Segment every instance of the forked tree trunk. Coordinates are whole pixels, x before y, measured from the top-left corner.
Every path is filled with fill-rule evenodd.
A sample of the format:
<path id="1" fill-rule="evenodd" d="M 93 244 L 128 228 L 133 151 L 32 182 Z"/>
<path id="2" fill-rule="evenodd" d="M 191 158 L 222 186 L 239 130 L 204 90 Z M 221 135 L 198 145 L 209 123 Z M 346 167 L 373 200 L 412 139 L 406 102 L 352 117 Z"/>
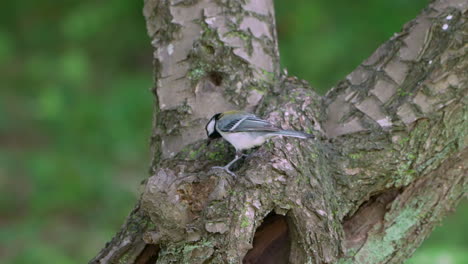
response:
<path id="1" fill-rule="evenodd" d="M 154 154 L 150 177 L 147 181 L 141 199 L 119 232 L 90 263 L 400 263 L 408 258 L 446 214 L 453 209 L 466 193 L 467 130 L 468 46 L 467 0 L 435 0 L 418 16 L 379 48 L 344 80 L 322 97 L 316 94 L 306 82 L 280 74 L 272 0 L 221 1 L 146 0 L 144 12 L 154 48 L 155 82 L 155 116 L 152 149 Z M 237 168 L 237 178 L 210 167 L 223 164 L 233 157 L 232 147 L 222 142 L 206 147 L 204 125 L 210 116 L 228 109 L 248 109 L 283 127 L 306 131 L 316 135 L 316 140 L 275 139 L 256 151 Z"/>

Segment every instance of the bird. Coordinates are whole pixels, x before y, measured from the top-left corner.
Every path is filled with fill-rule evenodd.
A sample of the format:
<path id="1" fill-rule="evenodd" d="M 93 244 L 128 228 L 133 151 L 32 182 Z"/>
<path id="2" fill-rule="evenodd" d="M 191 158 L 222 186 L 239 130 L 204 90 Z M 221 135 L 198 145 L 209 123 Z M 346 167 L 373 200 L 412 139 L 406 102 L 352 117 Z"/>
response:
<path id="1" fill-rule="evenodd" d="M 212 168 L 222 169 L 231 175 L 235 177 L 237 176 L 229 169 L 239 159 L 247 155 L 243 154 L 243 151 L 262 145 L 267 140 L 272 137 L 279 136 L 284 136 L 305 139 L 314 138 L 313 134 L 292 130 L 284 130 L 267 121 L 260 118 L 254 114 L 243 111 L 232 110 L 226 112 L 214 114 L 208 122 L 205 127 L 208 139 L 207 145 L 209 145 L 211 141 L 218 138 L 222 138 L 231 144 L 236 150 L 236 157 L 225 166 L 216 166 Z"/>

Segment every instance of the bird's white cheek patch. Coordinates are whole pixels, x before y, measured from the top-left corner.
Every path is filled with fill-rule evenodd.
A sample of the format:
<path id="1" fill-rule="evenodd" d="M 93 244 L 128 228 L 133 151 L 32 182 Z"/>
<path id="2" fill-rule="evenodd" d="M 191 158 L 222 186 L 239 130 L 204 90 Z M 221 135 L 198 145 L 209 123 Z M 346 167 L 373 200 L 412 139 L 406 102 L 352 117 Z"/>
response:
<path id="1" fill-rule="evenodd" d="M 207 130 L 208 134 L 210 134 L 214 132 L 214 128 L 215 122 L 216 121 L 212 120 L 208 123 Z"/>

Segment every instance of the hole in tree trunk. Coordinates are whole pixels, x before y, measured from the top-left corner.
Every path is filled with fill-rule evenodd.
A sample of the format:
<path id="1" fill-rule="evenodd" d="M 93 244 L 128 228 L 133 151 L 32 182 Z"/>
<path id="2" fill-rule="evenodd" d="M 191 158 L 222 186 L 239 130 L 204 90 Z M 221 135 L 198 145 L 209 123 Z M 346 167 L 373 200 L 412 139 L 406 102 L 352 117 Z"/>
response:
<path id="1" fill-rule="evenodd" d="M 221 72 L 213 71 L 211 72 L 209 72 L 208 75 L 209 80 L 216 86 L 220 86 L 222 82 L 223 78 L 222 74 Z"/>
<path id="2" fill-rule="evenodd" d="M 159 251 L 160 249 L 159 245 L 151 244 L 147 244 L 144 248 L 140 254 L 136 259 L 134 263 L 137 264 L 155 264 L 158 258 Z"/>
<path id="3" fill-rule="evenodd" d="M 343 220 L 343 225 L 345 236 L 344 246 L 349 249 L 352 248 L 360 248 L 367 239 L 367 234 L 374 226 L 380 222 L 382 222 L 389 206 L 402 191 L 402 189 L 392 188 L 383 191 L 370 197 L 369 200 L 360 205 L 359 209 L 351 215 L 346 216 Z"/>
<path id="4" fill-rule="evenodd" d="M 246 255 L 243 260 L 243 264 L 285 264 L 289 263 L 290 247 L 290 240 L 287 221 L 285 216 L 278 215 L 274 213 L 270 213 L 263 221 L 260 227 L 258 227 L 254 236 L 253 247 Z"/>

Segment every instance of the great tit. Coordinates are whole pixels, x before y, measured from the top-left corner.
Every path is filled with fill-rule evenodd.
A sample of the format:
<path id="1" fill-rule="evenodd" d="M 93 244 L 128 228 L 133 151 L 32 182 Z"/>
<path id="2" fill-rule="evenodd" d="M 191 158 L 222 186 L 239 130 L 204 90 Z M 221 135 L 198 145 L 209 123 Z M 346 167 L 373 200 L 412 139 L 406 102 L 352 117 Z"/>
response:
<path id="1" fill-rule="evenodd" d="M 237 160 L 246 155 L 241 152 L 243 151 L 261 145 L 268 139 L 275 136 L 285 136 L 305 139 L 314 137 L 313 135 L 302 132 L 291 130 L 284 130 L 265 120 L 259 118 L 253 114 L 242 111 L 229 111 L 222 113 L 218 113 L 212 116 L 205 128 L 208 136 L 208 146 L 212 140 L 221 137 L 235 147 L 236 151 L 236 156 L 233 160 L 223 167 L 212 167 L 215 168 L 220 168 L 235 177 L 235 174 L 229 169 Z"/>

